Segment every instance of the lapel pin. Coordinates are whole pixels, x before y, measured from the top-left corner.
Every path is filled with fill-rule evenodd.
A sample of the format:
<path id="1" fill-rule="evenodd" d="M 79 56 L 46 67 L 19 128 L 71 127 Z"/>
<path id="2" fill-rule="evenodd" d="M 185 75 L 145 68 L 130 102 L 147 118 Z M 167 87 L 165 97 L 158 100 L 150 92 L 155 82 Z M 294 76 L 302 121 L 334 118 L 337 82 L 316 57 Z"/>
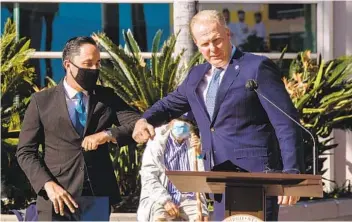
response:
<path id="1" fill-rule="evenodd" d="M 235 67 L 236 71 L 239 67 L 239 65 L 236 65 Z"/>

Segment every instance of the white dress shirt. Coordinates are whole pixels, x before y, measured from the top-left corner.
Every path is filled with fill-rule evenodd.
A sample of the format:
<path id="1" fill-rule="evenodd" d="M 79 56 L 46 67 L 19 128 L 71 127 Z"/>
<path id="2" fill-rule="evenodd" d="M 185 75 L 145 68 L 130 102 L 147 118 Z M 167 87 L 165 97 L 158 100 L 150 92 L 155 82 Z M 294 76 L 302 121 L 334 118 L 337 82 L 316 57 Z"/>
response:
<path id="1" fill-rule="evenodd" d="M 234 23 L 228 23 L 227 25 L 231 33 L 231 43 L 234 45 L 238 44 L 236 42 L 236 24 Z"/>
<path id="2" fill-rule="evenodd" d="M 206 97 L 207 93 L 213 74 L 213 72 L 216 67 L 212 66 L 212 68 L 204 75 L 203 79 L 199 85 L 198 89 L 197 90 L 198 95 L 202 97 L 204 100 L 205 103 L 206 101 Z M 224 75 L 224 74 L 229 64 L 228 62 L 220 74 L 220 78 L 219 83 L 220 85 Z M 232 46 L 232 50 L 231 55 L 229 62 L 233 56 L 236 50 L 236 46 Z"/>
<path id="3" fill-rule="evenodd" d="M 73 88 L 67 83 L 66 79 L 65 77 L 63 84 L 64 85 L 66 102 L 70 118 L 74 126 L 76 122 L 76 115 L 75 108 L 79 101 L 76 97 L 76 94 L 79 92 Z M 86 112 L 86 116 L 88 112 L 88 93 L 85 91 L 83 91 L 83 100 Z"/>
<path id="4" fill-rule="evenodd" d="M 248 25 L 243 22 L 239 22 L 237 23 L 236 24 L 235 33 L 236 41 L 236 45 L 238 46 L 247 42 L 247 39 L 250 33 L 249 34 L 249 30 Z"/>
<path id="5" fill-rule="evenodd" d="M 261 23 L 256 23 L 253 28 L 253 33 L 256 34 L 257 37 L 265 39 L 266 35 L 266 33 L 265 26 L 263 22 L 259 22 Z"/>

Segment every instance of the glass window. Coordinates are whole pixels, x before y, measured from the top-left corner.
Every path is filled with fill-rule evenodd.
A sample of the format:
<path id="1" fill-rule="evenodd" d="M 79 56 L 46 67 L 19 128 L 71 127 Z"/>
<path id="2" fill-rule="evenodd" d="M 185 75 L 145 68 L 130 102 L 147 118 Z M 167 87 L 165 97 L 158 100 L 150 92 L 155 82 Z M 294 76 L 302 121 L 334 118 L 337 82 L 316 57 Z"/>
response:
<path id="1" fill-rule="evenodd" d="M 85 3 L 19 3 L 20 11 L 19 32 L 21 37 L 25 36 L 31 39 L 31 47 L 39 51 L 62 51 L 65 43 L 69 39 L 75 36 L 83 35 L 88 36 L 96 32 L 105 32 L 115 44 L 125 44 L 122 35 L 122 30 L 131 29 L 142 51 L 151 51 L 152 43 L 155 34 L 160 28 L 163 32 L 161 43 L 169 37 L 171 28 L 170 17 L 171 4 L 117 4 Z M 61 65 L 53 65 L 51 70 L 49 65 L 44 67 L 37 62 L 33 62 L 35 66 L 38 76 L 42 76 L 41 73 L 54 72 L 54 77 L 62 72 Z M 13 2 L 8 5 L 2 4 L 1 12 L 2 28 L 7 18 L 13 16 Z"/>
<path id="2" fill-rule="evenodd" d="M 309 48 L 312 52 L 316 52 L 316 4 L 274 4 L 252 3 L 226 3 L 222 4 L 212 3 L 199 3 L 199 10 L 210 9 L 215 9 L 223 12 L 225 18 L 228 18 L 228 26 L 232 34 L 231 38 L 233 43 L 245 51 L 258 52 L 281 52 L 286 45 L 288 48 L 287 52 L 298 52 Z"/>
<path id="3" fill-rule="evenodd" d="M 122 35 L 122 30 L 131 29 L 144 49 L 143 51 L 150 51 L 152 44 L 153 37 L 158 29 L 163 30 L 162 41 L 168 37 L 170 33 L 170 4 L 111 4 L 89 3 L 20 3 L 20 21 L 19 28 L 20 36 L 25 36 L 30 37 L 33 42 L 33 46 L 38 50 L 43 51 L 61 51 L 66 41 L 75 36 L 86 35 L 90 35 L 94 32 L 106 32 L 109 37 L 116 43 L 124 43 Z M 1 13 L 2 27 L 8 17 L 12 17 L 13 7 L 13 3 L 2 4 Z"/>
<path id="4" fill-rule="evenodd" d="M 8 18 L 12 16 L 11 15 L 13 11 L 13 9 L 14 3 L 1 3 L 1 33 L 3 32 L 4 26 Z"/>

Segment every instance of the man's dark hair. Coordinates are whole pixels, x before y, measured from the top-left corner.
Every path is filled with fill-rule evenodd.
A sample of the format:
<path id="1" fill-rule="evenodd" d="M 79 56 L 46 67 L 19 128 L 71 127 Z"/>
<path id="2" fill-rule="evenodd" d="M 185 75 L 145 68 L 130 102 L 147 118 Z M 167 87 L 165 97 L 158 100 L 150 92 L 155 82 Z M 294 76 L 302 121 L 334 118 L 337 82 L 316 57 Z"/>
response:
<path id="1" fill-rule="evenodd" d="M 230 14 L 230 10 L 229 12 L 228 8 L 224 8 L 222 12 L 225 13 L 226 13 Z"/>
<path id="2" fill-rule="evenodd" d="M 63 50 L 62 56 L 62 60 L 68 60 L 72 61 L 73 57 L 80 54 L 80 47 L 84 44 L 90 44 L 96 46 L 98 46 L 92 37 L 84 36 L 78 36 L 80 37 L 75 37 L 70 39 L 67 41 Z"/>
<path id="3" fill-rule="evenodd" d="M 245 11 L 241 10 L 238 10 L 237 13 L 240 14 L 245 14 Z"/>
<path id="4" fill-rule="evenodd" d="M 257 12 L 253 15 L 260 17 L 262 17 L 262 16 L 261 12 Z"/>

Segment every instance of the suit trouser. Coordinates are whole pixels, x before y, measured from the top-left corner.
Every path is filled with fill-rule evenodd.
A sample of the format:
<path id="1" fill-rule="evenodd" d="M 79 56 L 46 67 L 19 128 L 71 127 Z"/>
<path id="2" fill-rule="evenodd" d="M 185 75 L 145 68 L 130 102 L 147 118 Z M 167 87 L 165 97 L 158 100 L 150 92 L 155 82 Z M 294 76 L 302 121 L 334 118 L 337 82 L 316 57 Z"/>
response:
<path id="1" fill-rule="evenodd" d="M 221 221 L 225 219 L 224 217 L 225 213 L 225 195 L 224 193 L 222 194 L 214 194 L 214 212 L 213 212 L 211 220 L 217 221 Z M 278 221 L 279 207 L 278 203 L 277 202 L 277 197 L 267 197 L 266 200 L 266 221 Z M 219 165 L 215 166 L 214 165 L 213 171 L 235 171 L 236 166 L 231 163 L 233 162 L 229 161 L 227 161 Z"/>
<path id="2" fill-rule="evenodd" d="M 60 215 L 55 213 L 54 209 L 53 208 L 51 212 L 49 211 L 40 211 L 40 208 L 38 211 L 38 220 L 41 221 L 80 221 L 80 219 L 79 215 L 71 213 L 66 205 L 65 206 L 65 215 L 63 216 Z M 93 196 L 92 192 L 91 191 L 89 183 L 85 180 L 83 187 L 82 196 Z M 111 212 L 111 208 L 109 208 L 110 213 Z"/>

